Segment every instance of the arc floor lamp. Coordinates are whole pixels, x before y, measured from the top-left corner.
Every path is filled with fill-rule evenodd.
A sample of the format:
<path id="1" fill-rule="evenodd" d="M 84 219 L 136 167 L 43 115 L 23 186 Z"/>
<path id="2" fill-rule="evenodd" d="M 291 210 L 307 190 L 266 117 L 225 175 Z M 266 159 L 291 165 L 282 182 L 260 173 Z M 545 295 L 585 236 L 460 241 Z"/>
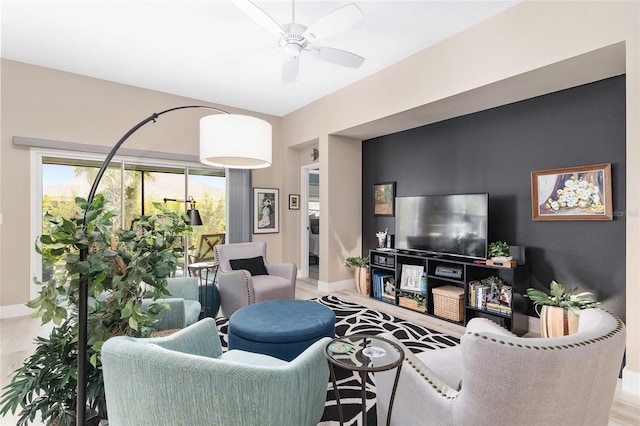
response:
<path id="1" fill-rule="evenodd" d="M 158 117 L 170 112 L 185 109 L 197 108 L 215 111 L 217 115 L 209 115 L 200 119 L 200 162 L 207 165 L 228 168 L 251 169 L 262 168 L 271 166 L 272 150 L 272 126 L 264 120 L 244 115 L 232 114 L 221 109 L 203 105 L 187 105 L 168 109 L 158 113 L 154 113 L 131 128 L 113 147 L 103 162 L 93 183 L 87 201 L 88 205 L 83 220 L 83 230 L 86 231 L 87 214 L 91 208 L 99 184 L 106 169 L 118 150 L 127 139 L 147 123 L 156 121 Z M 80 276 L 78 315 L 78 356 L 76 425 L 85 426 L 86 418 L 86 394 L 88 302 L 88 282 L 86 277 Z M 80 254 L 81 260 L 87 260 L 88 249 L 81 249 Z"/>

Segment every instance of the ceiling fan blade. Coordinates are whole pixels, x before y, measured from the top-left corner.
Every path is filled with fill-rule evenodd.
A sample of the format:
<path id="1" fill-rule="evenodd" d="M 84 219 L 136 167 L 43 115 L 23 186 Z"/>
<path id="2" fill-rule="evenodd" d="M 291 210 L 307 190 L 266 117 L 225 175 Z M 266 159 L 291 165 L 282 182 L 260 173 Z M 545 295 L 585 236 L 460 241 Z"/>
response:
<path id="1" fill-rule="evenodd" d="M 292 57 L 294 58 L 289 58 L 284 62 L 282 70 L 282 83 L 290 83 L 295 81 L 297 77 L 299 69 L 299 62 L 298 57 Z"/>
<path id="2" fill-rule="evenodd" d="M 353 68 L 357 68 L 361 66 L 365 59 L 365 58 L 350 52 L 329 47 L 313 46 L 310 51 L 319 59 L 336 64 Z"/>
<path id="3" fill-rule="evenodd" d="M 327 14 L 311 25 L 301 34 L 306 38 L 311 40 L 323 38 L 337 33 L 351 26 L 364 17 L 362 10 L 355 3 L 350 3 L 335 10 Z"/>
<path id="4" fill-rule="evenodd" d="M 285 31 L 282 28 L 274 19 L 263 10 L 252 2 L 248 0 L 233 0 L 233 3 L 244 13 L 250 18 L 270 32 L 274 34 L 276 38 L 286 35 Z"/>

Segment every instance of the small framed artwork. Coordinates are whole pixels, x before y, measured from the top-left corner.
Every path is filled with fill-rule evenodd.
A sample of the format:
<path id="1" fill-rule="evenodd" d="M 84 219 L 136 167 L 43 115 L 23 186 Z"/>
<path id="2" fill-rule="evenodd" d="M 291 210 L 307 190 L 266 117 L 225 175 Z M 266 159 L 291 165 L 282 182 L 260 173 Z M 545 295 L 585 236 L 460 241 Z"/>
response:
<path id="1" fill-rule="evenodd" d="M 613 220 L 611 173 L 611 163 L 604 163 L 595 165 L 537 171 L 531 173 L 532 219 L 537 221 L 550 220 Z"/>
<path id="2" fill-rule="evenodd" d="M 292 210 L 299 210 L 300 208 L 299 201 L 300 203 L 300 196 L 297 194 L 289 194 L 289 209 Z"/>
<path id="3" fill-rule="evenodd" d="M 257 234 L 268 233 L 279 233 L 279 190 L 270 188 L 253 188 L 253 233 Z"/>
<path id="4" fill-rule="evenodd" d="M 386 183 L 378 183 L 374 184 L 374 216 L 394 216 L 395 192 L 395 182 L 388 182 Z"/>
<path id="5" fill-rule="evenodd" d="M 395 294 L 396 296 L 395 287 L 395 280 L 393 275 L 386 275 L 381 278 L 382 282 L 382 297 L 388 299 L 395 300 Z"/>
<path id="6" fill-rule="evenodd" d="M 417 292 L 421 292 L 420 283 L 422 275 L 424 271 L 424 267 L 419 265 L 402 264 L 402 269 L 400 290 L 405 290 Z"/>

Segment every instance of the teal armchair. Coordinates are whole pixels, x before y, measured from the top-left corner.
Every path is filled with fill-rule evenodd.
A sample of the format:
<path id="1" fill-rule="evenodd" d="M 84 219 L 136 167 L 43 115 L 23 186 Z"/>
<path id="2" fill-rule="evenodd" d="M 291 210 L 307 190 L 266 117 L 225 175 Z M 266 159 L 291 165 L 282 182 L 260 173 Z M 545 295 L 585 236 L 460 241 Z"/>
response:
<path id="1" fill-rule="evenodd" d="M 233 425 L 316 426 L 320 421 L 324 410 L 329 372 L 323 349 L 330 339 L 322 338 L 293 360 L 288 362 L 264 355 L 237 350 L 231 350 L 223 353 L 215 322 L 212 318 L 204 318 L 198 322 L 167 337 L 145 339 L 120 336 L 109 339 L 104 345 L 102 351 L 103 372 L 109 422 L 110 426 L 149 425 Z"/>
<path id="2" fill-rule="evenodd" d="M 159 330 L 164 330 L 180 328 L 184 328 L 198 321 L 201 311 L 201 305 L 199 301 L 199 283 L 198 278 L 194 277 L 167 278 L 167 288 L 172 295 L 167 298 L 154 300 L 150 299 L 143 299 L 142 306 L 145 310 L 154 303 L 165 303 L 170 307 L 161 311 L 156 318 L 154 329 Z"/>

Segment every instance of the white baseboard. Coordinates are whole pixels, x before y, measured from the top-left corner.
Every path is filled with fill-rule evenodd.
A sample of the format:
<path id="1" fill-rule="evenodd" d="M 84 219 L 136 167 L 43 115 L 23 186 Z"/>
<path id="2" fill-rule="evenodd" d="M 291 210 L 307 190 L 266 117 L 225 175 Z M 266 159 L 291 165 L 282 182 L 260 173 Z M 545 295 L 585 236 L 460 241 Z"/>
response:
<path id="1" fill-rule="evenodd" d="M 18 305 L 14 305 L 0 306 L 0 319 L 4 319 L 17 317 L 24 316 L 29 316 L 33 313 L 32 309 L 23 304 Z"/>
<path id="2" fill-rule="evenodd" d="M 640 400 L 640 373 L 629 370 L 627 366 L 624 366 L 622 373 L 622 382 L 621 391 L 631 394 Z"/>
<path id="3" fill-rule="evenodd" d="M 355 279 L 349 279 L 347 280 L 337 281 L 329 283 L 324 281 L 318 281 L 318 290 L 329 293 L 330 292 L 349 289 L 355 289 L 356 287 L 355 283 Z"/>

